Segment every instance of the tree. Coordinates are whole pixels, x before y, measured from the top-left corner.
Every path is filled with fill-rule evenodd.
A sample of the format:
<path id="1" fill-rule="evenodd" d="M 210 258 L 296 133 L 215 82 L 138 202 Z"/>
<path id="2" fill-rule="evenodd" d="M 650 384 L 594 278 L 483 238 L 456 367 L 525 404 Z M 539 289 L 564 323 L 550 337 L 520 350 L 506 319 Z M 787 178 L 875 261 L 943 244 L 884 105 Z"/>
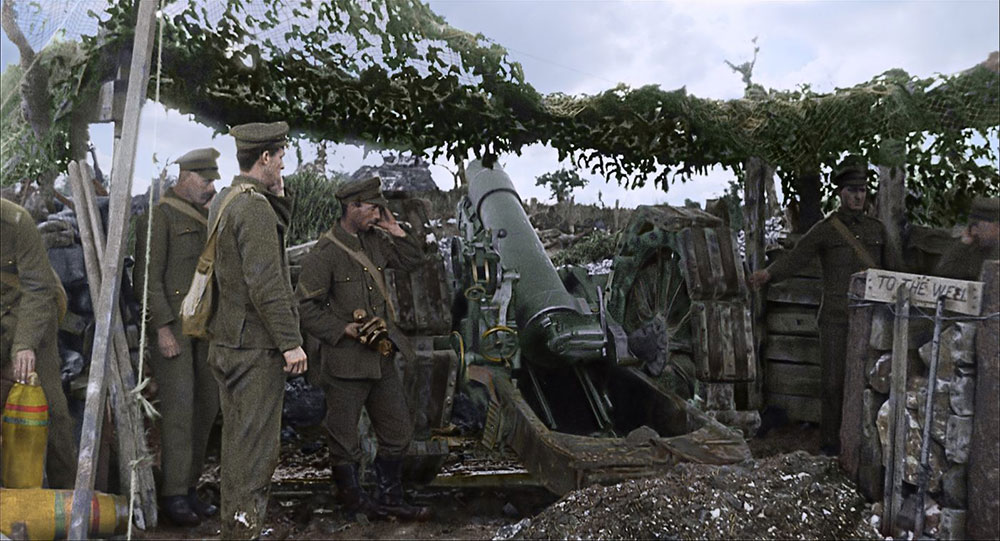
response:
<path id="1" fill-rule="evenodd" d="M 563 168 L 557 171 L 546 173 L 536 178 L 536 186 L 547 186 L 558 203 L 564 202 L 571 194 L 575 189 L 585 186 L 588 181 L 580 176 L 576 169 L 567 169 Z"/>

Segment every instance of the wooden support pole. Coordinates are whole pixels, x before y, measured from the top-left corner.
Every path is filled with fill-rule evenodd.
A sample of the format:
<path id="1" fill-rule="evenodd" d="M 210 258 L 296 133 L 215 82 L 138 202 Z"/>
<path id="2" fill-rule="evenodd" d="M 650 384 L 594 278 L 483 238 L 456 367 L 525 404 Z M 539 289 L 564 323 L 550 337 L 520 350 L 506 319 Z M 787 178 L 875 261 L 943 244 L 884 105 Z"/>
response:
<path id="1" fill-rule="evenodd" d="M 141 109 L 146 97 L 153 46 L 156 0 L 139 0 L 137 21 L 123 125 L 123 139 L 113 161 L 108 235 L 102 272 L 101 292 L 94 310 L 96 325 L 81 437 L 79 461 L 68 537 L 72 539 L 85 539 L 88 534 L 94 483 L 94 467 L 98 453 L 106 379 L 106 370 L 113 347 L 112 328 L 121 321 L 116 315 L 121 278 L 122 259 L 131 207 L 131 188 Z"/>
<path id="2" fill-rule="evenodd" d="M 910 305 L 910 294 L 906 286 L 901 285 L 896 292 L 895 313 L 891 370 L 890 395 L 889 399 L 891 411 L 888 440 L 889 454 L 884 482 L 883 510 L 881 527 L 883 535 L 892 536 L 902 501 L 902 488 L 905 460 L 905 444 L 907 437 L 906 408 L 907 358 L 909 337 L 908 328 Z"/>
<path id="3" fill-rule="evenodd" d="M 759 158 L 753 157 L 747 160 L 745 168 L 744 197 L 745 217 L 744 221 L 746 261 L 751 274 L 766 267 L 765 254 L 766 191 L 765 186 L 768 178 L 773 176 L 775 170 Z M 764 339 L 764 306 L 765 298 L 763 290 L 754 290 L 750 292 L 754 343 L 754 350 L 758 353 L 757 360 L 762 359 L 761 349 Z M 741 406 L 755 409 L 762 408 L 763 368 L 758 365 L 756 381 L 748 387 L 753 391 L 747 398 L 747 403 Z"/>
<path id="4" fill-rule="evenodd" d="M 893 140 L 885 140 L 882 145 L 883 150 L 880 155 L 883 163 L 878 163 L 879 181 L 876 202 L 877 217 L 885 227 L 887 236 L 886 241 L 889 249 L 897 261 L 902 261 L 903 249 L 903 232 L 907 226 L 906 203 L 905 145 L 901 141 Z M 903 269 L 889 269 L 902 271 Z"/>

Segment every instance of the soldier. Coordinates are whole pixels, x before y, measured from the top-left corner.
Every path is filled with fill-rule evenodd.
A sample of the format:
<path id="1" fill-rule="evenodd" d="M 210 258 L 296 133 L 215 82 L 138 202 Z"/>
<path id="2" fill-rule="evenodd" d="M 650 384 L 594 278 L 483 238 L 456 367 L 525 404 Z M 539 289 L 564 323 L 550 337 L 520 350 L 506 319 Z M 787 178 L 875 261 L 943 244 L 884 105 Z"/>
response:
<path id="1" fill-rule="evenodd" d="M 1000 198 L 980 198 L 973 201 L 967 226 L 963 232 L 960 243 L 953 245 L 942 257 L 934 271 L 935 275 L 964 280 L 979 280 L 983 262 L 988 259 L 1000 259 Z"/>
<path id="2" fill-rule="evenodd" d="M 7 200 L 0 200 L 0 408 L 4 405 L 14 381 L 25 383 L 31 371 L 37 373 L 47 401 L 50 420 L 47 447 L 46 470 L 49 488 L 74 488 L 77 463 L 77 445 L 73 430 L 75 424 L 69 413 L 66 398 L 62 388 L 57 338 L 57 328 L 60 311 L 65 308 L 65 296 L 60 282 L 50 264 L 42 239 L 30 214 L 24 208 Z"/>
<path id="3" fill-rule="evenodd" d="M 430 508 L 410 505 L 405 501 L 401 482 L 402 460 L 412 438 L 413 428 L 400 378 L 393 362 L 395 349 L 410 353 L 406 339 L 397 331 L 392 319 L 394 311 L 385 289 L 383 272 L 385 268 L 413 269 L 423 261 L 422 240 L 407 234 L 387 208 L 378 176 L 347 183 L 335 193 L 342 207 L 342 217 L 318 242 L 304 260 L 297 290 L 304 329 L 321 341 L 322 385 L 329 405 L 325 421 L 330 438 L 330 454 L 340 499 L 351 517 L 360 512 L 370 518 L 391 515 L 407 519 L 426 520 L 431 516 Z M 378 454 L 374 464 L 377 481 L 377 501 L 373 501 L 358 485 L 358 464 L 361 458 L 358 425 L 362 407 L 367 409 L 378 440 Z M 388 338 L 372 340 L 366 326 L 373 316 L 384 321 Z"/>
<path id="4" fill-rule="evenodd" d="M 220 178 L 216 161 L 220 153 L 211 147 L 191 151 L 177 159 L 179 174 L 176 184 L 167 190 L 152 212 L 153 219 L 148 262 L 148 308 L 150 328 L 156 330 L 157 346 L 151 350 L 150 364 L 158 387 L 161 435 L 161 467 L 163 475 L 160 489 L 161 507 L 169 520 L 178 526 L 197 526 L 203 517 L 215 516 L 218 508 L 197 498 L 196 486 L 201 473 L 209 437 L 219 409 L 218 386 L 207 363 L 208 342 L 182 335 L 179 314 L 181 302 L 188 290 L 206 239 L 208 211 L 205 207 L 215 194 L 214 181 Z M 146 215 L 138 221 L 136 252 L 138 262 L 133 279 L 140 292 L 145 278 Z"/>
<path id="5" fill-rule="evenodd" d="M 265 517 L 271 477 L 279 459 L 281 414 L 284 394 L 285 373 L 302 374 L 308 366 L 299 331 L 298 308 L 294 300 L 284 248 L 284 235 L 290 221 L 290 201 L 284 197 L 282 173 L 288 126 L 285 122 L 240 124 L 229 131 L 235 137 L 240 174 L 212 202 L 209 224 L 218 223 L 214 269 L 217 290 L 215 312 L 209 323 L 210 341 L 209 362 L 218 383 L 223 420 L 221 472 L 222 539 L 254 538 L 259 536 Z M 229 198 L 230 190 L 239 190 Z"/>
<path id="6" fill-rule="evenodd" d="M 851 156 L 842 161 L 835 170 L 833 180 L 838 189 L 840 208 L 815 225 L 801 238 L 792 251 L 778 259 L 767 268 L 753 273 L 748 280 L 753 288 L 758 288 L 767 283 L 784 280 L 809 263 L 812 258 L 818 256 L 822 265 L 823 295 L 818 318 L 821 348 L 822 412 L 821 430 L 823 451 L 828 454 L 838 454 L 846 352 L 848 313 L 848 290 L 851 274 L 870 268 L 899 269 L 897 258 L 892 255 L 887 243 L 885 228 L 879 220 L 865 215 L 867 164 L 859 158 Z"/>

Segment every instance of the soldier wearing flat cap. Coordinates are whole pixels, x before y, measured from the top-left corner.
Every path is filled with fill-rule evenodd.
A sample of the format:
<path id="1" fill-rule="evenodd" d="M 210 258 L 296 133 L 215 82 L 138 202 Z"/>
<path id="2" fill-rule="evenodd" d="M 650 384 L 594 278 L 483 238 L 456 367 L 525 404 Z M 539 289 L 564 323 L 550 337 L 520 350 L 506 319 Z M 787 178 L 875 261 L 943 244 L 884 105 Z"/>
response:
<path id="1" fill-rule="evenodd" d="M 378 176 L 367 179 L 345 183 L 335 194 L 342 206 L 342 217 L 320 239 L 304 260 L 296 292 L 302 317 L 303 329 L 321 342 L 322 385 L 327 399 L 328 408 L 325 424 L 329 434 L 331 459 L 339 496 L 350 517 L 360 513 L 372 518 L 389 515 L 414 520 L 424 520 L 430 517 L 430 508 L 411 505 L 404 500 L 401 479 L 403 458 L 412 438 L 413 426 L 405 400 L 405 394 L 393 361 L 397 349 L 407 354 L 411 349 L 393 323 L 394 309 L 385 289 L 384 268 L 414 269 L 423 262 L 423 241 L 408 234 L 387 208 Z M 374 464 L 377 481 L 377 496 L 374 500 L 358 485 L 358 465 L 361 458 L 358 425 L 362 407 L 366 408 L 378 439 L 378 454 Z M 388 337 L 366 343 L 366 325 L 375 316 L 386 323 Z"/>
<path id="2" fill-rule="evenodd" d="M 139 291 L 148 283 L 147 306 L 150 328 L 156 332 L 156 347 L 151 349 L 150 364 L 158 389 L 162 447 L 161 456 L 162 482 L 160 487 L 161 507 L 167 518 L 178 526 L 194 526 L 217 513 L 217 507 L 199 499 L 195 489 L 201 474 L 210 433 L 219 410 L 218 386 L 207 364 L 208 345 L 206 341 L 182 335 L 179 315 L 180 305 L 189 288 L 206 239 L 208 210 L 206 206 L 215 194 L 214 181 L 220 178 L 217 162 L 220 153 L 213 148 L 191 150 L 176 160 L 179 170 L 177 182 L 165 192 L 150 214 L 152 218 L 147 263 L 146 258 L 147 214 L 138 220 L 136 240 L 137 265 L 134 272 L 134 281 Z"/>
<path id="3" fill-rule="evenodd" d="M 234 125 L 229 134 L 235 137 L 240 174 L 213 201 L 209 215 L 209 232 L 216 228 L 214 275 L 217 295 L 213 315 L 207 327 L 211 336 L 208 361 L 218 383 L 223 421 L 221 469 L 221 538 L 226 539 L 258 538 L 265 518 L 271 477 L 279 459 L 281 417 L 286 373 L 296 375 L 305 372 L 307 363 L 299 331 L 298 306 L 294 299 L 283 241 L 290 222 L 290 202 L 285 198 L 282 172 L 288 127 L 285 122 Z"/>
<path id="4" fill-rule="evenodd" d="M 748 280 L 751 286 L 757 288 L 769 282 L 777 282 L 792 276 L 815 257 L 819 257 L 822 269 L 823 295 L 818 321 L 820 330 L 821 356 L 822 404 L 821 434 L 824 453 L 838 454 L 845 367 L 848 314 L 848 289 L 851 275 L 869 268 L 900 269 L 901 265 L 888 246 L 885 228 L 879 220 L 865 215 L 866 187 L 868 168 L 865 160 L 856 156 L 847 156 L 834 170 L 832 180 L 838 191 L 840 207 L 809 230 L 798 242 L 793 249 L 766 268 L 751 275 Z"/>
<path id="5" fill-rule="evenodd" d="M 1000 198 L 990 198 L 980 197 L 973 200 L 967 225 L 962 233 L 961 242 L 953 245 L 942 257 L 933 274 L 952 278 L 966 280 L 979 280 L 982 266 L 985 261 L 991 259 L 1000 259 Z"/>

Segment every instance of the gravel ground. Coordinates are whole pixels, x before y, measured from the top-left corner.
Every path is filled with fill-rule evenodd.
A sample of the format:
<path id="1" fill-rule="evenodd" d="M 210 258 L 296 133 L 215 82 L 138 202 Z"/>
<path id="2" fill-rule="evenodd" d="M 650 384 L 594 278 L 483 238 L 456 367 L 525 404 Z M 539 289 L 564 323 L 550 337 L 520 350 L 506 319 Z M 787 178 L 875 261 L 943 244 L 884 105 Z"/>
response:
<path id="1" fill-rule="evenodd" d="M 664 476 L 625 482 L 610 487 L 594 486 L 568 494 L 536 517 L 499 529 L 494 539 L 579 539 L 612 538 L 648 539 L 660 538 L 683 539 L 752 539 L 757 538 L 806 539 L 878 538 L 878 534 L 871 526 L 871 512 L 863 498 L 839 471 L 835 459 L 796 452 L 748 461 L 732 466 L 681 464 Z"/>

